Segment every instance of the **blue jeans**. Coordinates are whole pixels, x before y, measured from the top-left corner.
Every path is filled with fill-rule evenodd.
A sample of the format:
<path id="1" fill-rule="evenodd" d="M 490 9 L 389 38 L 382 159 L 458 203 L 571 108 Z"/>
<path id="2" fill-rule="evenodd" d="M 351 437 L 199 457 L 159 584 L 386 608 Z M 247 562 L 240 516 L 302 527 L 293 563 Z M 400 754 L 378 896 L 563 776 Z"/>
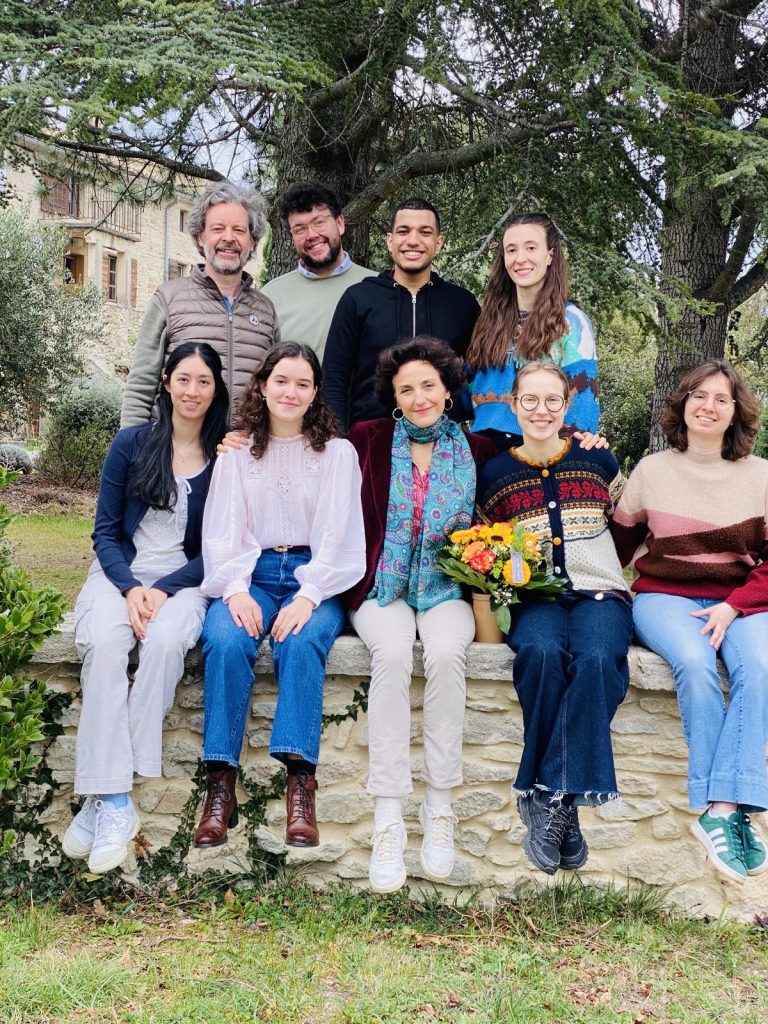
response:
<path id="1" fill-rule="evenodd" d="M 717 652 L 709 645 L 710 634 L 700 635 L 705 621 L 691 617 L 691 612 L 716 605 L 718 600 L 689 598 L 663 594 L 639 594 L 634 601 L 634 623 L 638 640 L 670 663 L 673 672 L 684 733 L 689 750 L 688 775 L 689 807 L 698 809 L 714 801 L 733 802 L 752 812 L 768 809 L 768 780 L 766 774 L 766 744 L 768 737 L 768 613 L 740 616 L 729 625 L 719 652 L 729 672 L 730 682 L 728 703 L 721 689 L 717 666 Z"/>
<path id="2" fill-rule="evenodd" d="M 507 643 L 516 654 L 512 673 L 524 720 L 524 747 L 514 788 L 526 793 L 538 788 L 554 793 L 575 795 L 575 803 L 599 804 L 618 795 L 610 734 L 610 722 L 625 695 L 629 680 L 627 656 L 633 620 L 628 603 L 611 597 L 600 601 L 585 595 L 569 594 L 553 602 L 529 600 L 514 608 Z"/>
<path id="3" fill-rule="evenodd" d="M 294 569 L 310 560 L 309 552 L 278 552 L 269 548 L 261 553 L 252 577 L 250 594 L 261 607 L 264 630 L 258 638 L 251 638 L 244 629 L 236 625 L 226 604 L 219 598 L 210 605 L 202 632 L 204 675 L 204 732 L 203 759 L 238 765 L 254 678 L 253 669 L 260 644 L 270 629 L 281 607 L 292 600 L 299 588 Z M 270 743 L 270 755 L 284 762 L 287 754 L 294 754 L 313 764 L 318 762 L 326 656 L 345 623 L 345 614 L 339 599 L 335 597 L 321 602 L 298 634 L 289 634 L 283 641 L 275 643 L 270 636 L 278 695 Z"/>

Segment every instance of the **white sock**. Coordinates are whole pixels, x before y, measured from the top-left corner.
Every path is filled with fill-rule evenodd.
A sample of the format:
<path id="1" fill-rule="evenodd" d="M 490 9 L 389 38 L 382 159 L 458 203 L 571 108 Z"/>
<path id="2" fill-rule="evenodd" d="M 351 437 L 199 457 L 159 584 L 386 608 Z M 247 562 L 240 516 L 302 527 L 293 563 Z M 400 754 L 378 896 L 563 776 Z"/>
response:
<path id="1" fill-rule="evenodd" d="M 707 812 L 711 818 L 725 818 L 730 816 L 734 811 L 729 811 L 715 810 L 711 805 Z"/>
<path id="2" fill-rule="evenodd" d="M 428 785 L 426 791 L 426 802 L 428 807 L 435 812 L 440 810 L 446 806 L 450 808 L 452 804 L 452 789 L 439 789 Z"/>
<path id="3" fill-rule="evenodd" d="M 389 825 L 401 823 L 402 819 L 401 798 L 375 797 L 374 815 L 375 829 L 382 829 Z"/>

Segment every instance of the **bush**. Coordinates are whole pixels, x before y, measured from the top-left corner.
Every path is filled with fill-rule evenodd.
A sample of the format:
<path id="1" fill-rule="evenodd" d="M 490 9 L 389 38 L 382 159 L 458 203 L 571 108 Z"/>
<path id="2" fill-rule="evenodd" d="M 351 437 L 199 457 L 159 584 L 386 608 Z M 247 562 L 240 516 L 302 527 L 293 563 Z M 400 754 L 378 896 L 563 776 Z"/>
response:
<path id="1" fill-rule="evenodd" d="M 45 709 L 46 689 L 42 683 L 25 679 L 19 674 L 20 667 L 29 660 L 32 654 L 55 629 L 64 614 L 65 598 L 50 588 L 36 588 L 23 571 L 13 565 L 2 542 L 2 537 L 11 519 L 4 506 L 0 503 L 0 854 L 8 850 L 14 839 L 13 827 L 14 801 L 8 797 L 19 785 L 29 781 L 41 758 L 33 749 L 33 744 L 44 738 L 43 714 Z M 16 476 L 0 466 L 0 490 Z"/>
<path id="2" fill-rule="evenodd" d="M 627 474 L 648 451 L 654 382 L 655 345 L 644 337 L 640 327 L 617 316 L 613 322 L 603 328 L 600 334 L 598 352 L 598 373 L 601 407 L 601 430 L 606 436 L 623 471 Z"/>
<path id="3" fill-rule="evenodd" d="M 31 472 L 32 468 L 32 460 L 30 454 L 23 448 L 17 445 L 9 444 L 0 444 L 0 466 L 8 470 L 20 472 L 24 474 Z"/>
<path id="4" fill-rule="evenodd" d="M 49 424 L 38 465 L 39 471 L 59 482 L 75 487 L 97 487 L 102 464 L 110 443 L 119 428 L 121 393 L 119 384 L 76 381 L 56 406 Z"/>

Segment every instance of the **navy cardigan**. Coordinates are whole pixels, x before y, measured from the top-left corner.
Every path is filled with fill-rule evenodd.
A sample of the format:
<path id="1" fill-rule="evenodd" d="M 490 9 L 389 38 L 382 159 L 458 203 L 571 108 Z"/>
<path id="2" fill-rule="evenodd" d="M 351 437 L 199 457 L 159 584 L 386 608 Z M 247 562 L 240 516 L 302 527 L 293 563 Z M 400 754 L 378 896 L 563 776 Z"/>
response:
<path id="1" fill-rule="evenodd" d="M 149 505 L 138 497 L 131 484 L 132 471 L 140 451 L 150 434 L 152 424 L 142 424 L 120 430 L 114 438 L 103 465 L 92 537 L 94 550 L 105 575 L 123 593 L 143 584 L 132 575 L 130 566 L 137 553 L 132 538 Z M 188 496 L 188 516 L 183 546 L 188 562 L 173 572 L 151 584 L 171 596 L 182 588 L 198 586 L 204 577 L 201 544 L 203 510 L 213 467 L 212 463 L 190 481 L 191 492 Z"/>

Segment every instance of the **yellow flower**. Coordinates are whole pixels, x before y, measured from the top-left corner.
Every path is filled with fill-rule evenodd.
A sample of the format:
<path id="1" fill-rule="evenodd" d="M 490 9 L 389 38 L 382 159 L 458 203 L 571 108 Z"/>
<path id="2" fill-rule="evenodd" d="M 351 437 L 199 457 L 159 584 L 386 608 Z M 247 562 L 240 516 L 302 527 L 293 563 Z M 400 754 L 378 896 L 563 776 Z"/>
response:
<path id="1" fill-rule="evenodd" d="M 508 524 L 502 522 L 481 528 L 481 536 L 487 543 L 499 546 L 510 546 L 513 542 L 515 538 L 515 530 Z"/>
<path id="2" fill-rule="evenodd" d="M 515 580 L 512 575 L 513 563 L 511 560 L 505 563 L 503 568 L 502 575 L 505 582 L 510 585 L 515 586 L 523 586 L 528 583 L 531 577 L 531 570 L 529 565 L 526 561 L 522 560 L 522 580 Z"/>
<path id="3" fill-rule="evenodd" d="M 449 535 L 449 539 L 452 544 L 465 544 L 475 539 L 476 534 L 473 529 L 461 529 L 455 531 Z"/>

